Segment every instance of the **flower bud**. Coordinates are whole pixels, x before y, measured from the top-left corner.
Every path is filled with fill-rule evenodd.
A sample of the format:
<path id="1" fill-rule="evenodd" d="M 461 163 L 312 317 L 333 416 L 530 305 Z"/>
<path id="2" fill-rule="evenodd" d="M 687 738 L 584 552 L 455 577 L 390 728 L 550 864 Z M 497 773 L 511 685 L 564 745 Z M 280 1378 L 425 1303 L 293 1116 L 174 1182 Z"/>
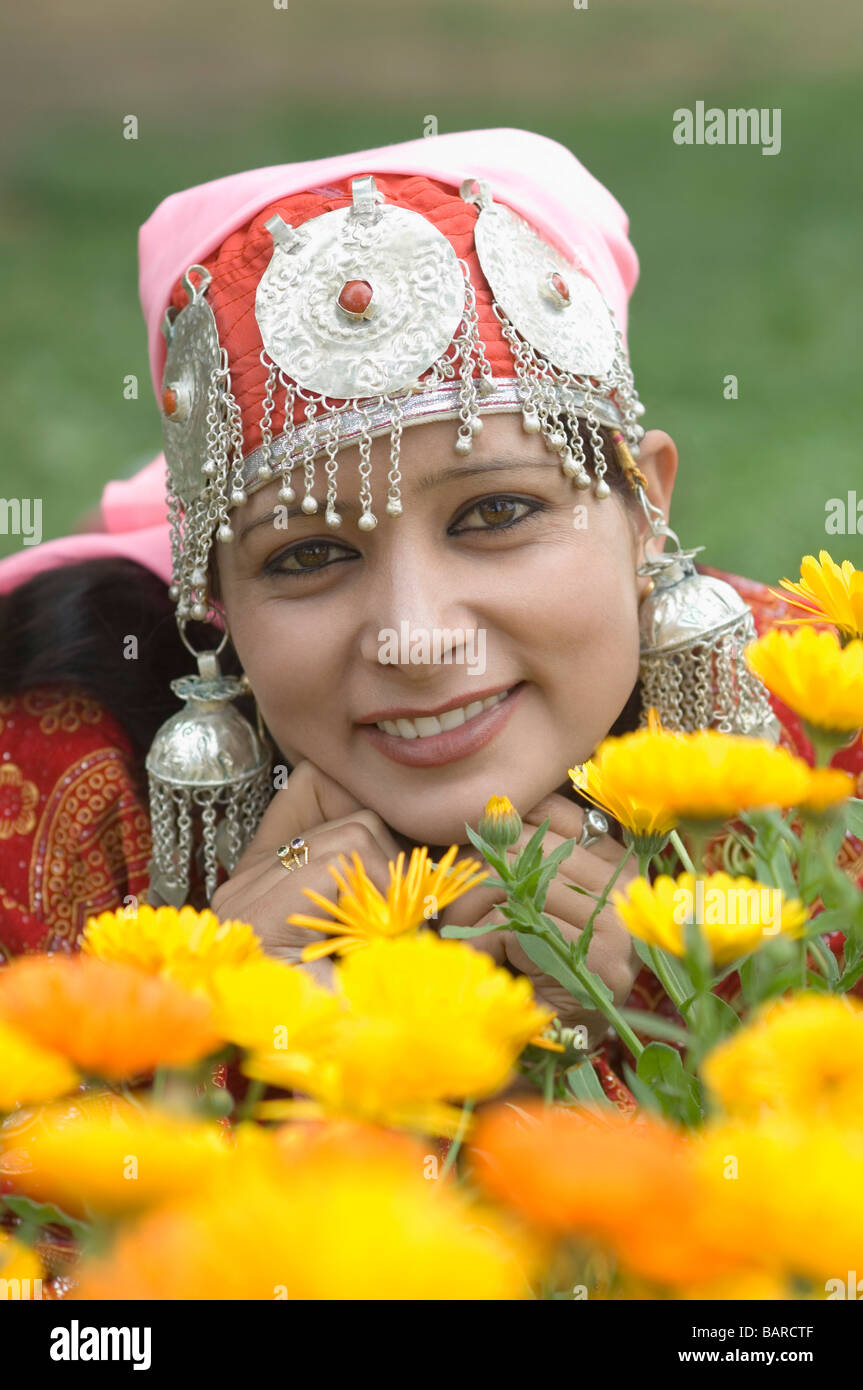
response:
<path id="1" fill-rule="evenodd" d="M 478 826 L 478 834 L 498 849 L 505 849 L 516 841 L 522 830 L 522 820 L 510 801 L 506 796 L 494 796 L 489 799 Z"/>

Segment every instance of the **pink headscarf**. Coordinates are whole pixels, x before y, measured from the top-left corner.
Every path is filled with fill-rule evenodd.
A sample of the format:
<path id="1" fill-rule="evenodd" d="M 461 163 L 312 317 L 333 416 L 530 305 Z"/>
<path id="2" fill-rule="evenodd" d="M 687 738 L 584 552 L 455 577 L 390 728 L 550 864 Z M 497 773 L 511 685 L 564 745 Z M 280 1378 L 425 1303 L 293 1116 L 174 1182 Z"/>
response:
<path id="1" fill-rule="evenodd" d="M 152 381 L 159 399 L 165 351 L 160 324 L 174 287 L 188 267 L 212 253 L 229 236 L 275 199 L 368 172 L 421 174 L 458 187 L 466 178 L 486 179 L 494 197 L 527 218 L 545 237 L 569 256 L 579 255 L 608 300 L 625 338 L 628 300 L 638 277 L 638 258 L 628 238 L 628 217 L 616 199 L 564 146 L 544 136 L 515 128 L 446 134 L 318 160 L 268 167 L 222 178 L 167 197 L 142 226 L 139 237 L 140 295 L 147 327 Z M 100 506 L 105 532 L 83 533 L 25 548 L 0 563 L 0 592 L 11 590 L 42 569 L 98 557 L 131 557 L 170 583 L 171 565 L 165 498 L 165 461 L 162 453 L 130 479 L 106 484 Z"/>

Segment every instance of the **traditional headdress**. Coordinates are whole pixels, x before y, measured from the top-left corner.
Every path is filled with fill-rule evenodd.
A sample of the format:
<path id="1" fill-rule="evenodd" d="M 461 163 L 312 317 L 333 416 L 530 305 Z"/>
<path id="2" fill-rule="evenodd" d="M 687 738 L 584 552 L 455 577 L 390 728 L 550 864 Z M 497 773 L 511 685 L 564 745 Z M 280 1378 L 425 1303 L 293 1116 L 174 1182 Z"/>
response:
<path id="1" fill-rule="evenodd" d="M 154 380 L 162 410 L 172 561 L 171 589 L 184 642 L 190 620 L 220 620 L 209 593 L 208 560 L 213 542 L 231 543 L 235 514 L 253 491 L 278 479 L 278 503 L 314 515 L 319 469 L 327 483 L 323 523 L 338 528 L 339 452 L 357 445 L 362 530 L 375 527 L 381 506 L 394 525 L 402 512 L 400 444 L 404 428 L 431 420 L 452 419 L 454 451 L 467 454 L 487 412 L 519 412 L 525 431 L 539 433 L 575 487 L 608 497 L 604 425 L 621 466 L 647 513 L 653 535 L 677 539 L 647 498 L 637 459 L 643 428 L 625 341 L 627 302 L 639 271 L 623 208 L 566 148 L 543 137 L 514 129 L 439 136 L 329 160 L 252 171 L 167 198 L 141 230 L 141 284 Z M 215 888 L 218 861 L 231 871 L 271 795 L 269 758 L 255 732 L 231 704 L 241 682 L 219 674 L 217 652 L 196 653 L 199 672 L 172 685 L 187 705 L 159 731 L 148 758 L 154 843 L 154 888 L 169 901 L 184 901 L 194 839 L 202 832 L 207 895 Z M 765 691 L 743 662 L 742 649 L 755 634 L 749 610 L 731 587 L 699 573 L 680 546 L 646 565 L 654 589 L 642 607 L 642 679 L 646 697 L 669 727 L 709 726 L 764 733 L 771 719 Z M 371 444 L 381 434 L 390 438 L 386 484 L 372 477 Z M 591 445 L 586 457 L 579 420 Z"/>

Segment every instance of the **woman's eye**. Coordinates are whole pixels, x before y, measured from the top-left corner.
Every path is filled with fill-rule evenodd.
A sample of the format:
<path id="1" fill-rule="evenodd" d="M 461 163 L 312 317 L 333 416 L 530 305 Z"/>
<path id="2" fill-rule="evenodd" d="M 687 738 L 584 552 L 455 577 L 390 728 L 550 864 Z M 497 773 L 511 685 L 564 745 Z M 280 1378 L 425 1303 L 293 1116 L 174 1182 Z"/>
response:
<path id="1" fill-rule="evenodd" d="M 269 574 L 280 574 L 301 575 L 319 572 L 334 562 L 331 556 L 339 552 L 343 560 L 351 557 L 343 548 L 322 540 L 309 540 L 299 544 L 290 550 L 281 552 L 265 565 L 265 572 Z"/>
<path id="2" fill-rule="evenodd" d="M 504 530 L 545 509 L 543 504 L 504 495 L 494 495 L 475 503 L 461 515 L 456 524 L 460 531 Z M 479 517 L 480 525 L 463 525 L 465 521 L 474 516 Z M 459 534 L 457 530 L 453 529 L 450 534 Z"/>

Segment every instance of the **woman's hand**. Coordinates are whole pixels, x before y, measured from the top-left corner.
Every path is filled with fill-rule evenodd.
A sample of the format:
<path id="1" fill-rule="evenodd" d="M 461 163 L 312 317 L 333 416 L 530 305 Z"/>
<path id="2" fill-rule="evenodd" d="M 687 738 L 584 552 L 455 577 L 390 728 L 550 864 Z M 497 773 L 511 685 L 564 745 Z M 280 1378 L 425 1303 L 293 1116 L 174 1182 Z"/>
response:
<path id="1" fill-rule="evenodd" d="M 302 761 L 292 770 L 285 788 L 276 793 L 262 819 L 258 829 L 230 878 L 217 889 L 210 906 L 222 921 L 234 919 L 251 924 L 269 955 L 296 964 L 304 947 L 321 939 L 315 932 L 287 924 L 286 918 L 295 913 L 315 914 L 315 907 L 302 891 L 310 887 L 335 902 L 338 888 L 328 866 L 338 867 L 338 856 L 358 853 L 371 880 L 385 894 L 389 881 L 388 862 L 397 860 L 398 846 L 380 817 L 366 809 L 340 785 L 309 761 Z M 286 870 L 277 857 L 276 848 L 300 835 L 309 846 L 309 862 L 292 871 Z M 327 959 L 308 965 L 309 973 L 328 984 L 333 966 Z"/>
<path id="2" fill-rule="evenodd" d="M 588 848 L 576 848 L 558 866 L 547 895 L 544 911 L 556 924 L 567 941 L 577 941 L 595 906 L 594 899 L 575 892 L 568 884 L 573 883 L 600 895 L 625 851 L 609 834 Z M 500 965 L 506 962 L 532 979 L 536 994 L 556 1012 L 565 1026 L 586 1025 L 592 1047 L 605 1036 L 607 1025 L 601 1012 L 585 1010 L 561 984 L 545 973 L 527 956 L 513 931 L 505 929 L 471 940 L 470 944 L 491 954 Z M 630 994 L 638 969 L 638 959 L 630 936 L 609 904 L 596 917 L 586 964 L 601 977 L 612 992 L 618 1007 Z M 523 848 L 535 830 L 547 818 L 550 823 L 543 843 L 546 854 L 566 840 L 580 837 L 583 821 L 583 810 L 558 792 L 547 796 L 523 818 L 523 831 L 507 855 Z M 503 892 L 480 884 L 442 911 L 434 924 L 439 928 L 449 923 L 472 926 L 505 921 L 496 906 L 505 901 Z M 633 860 L 621 872 L 616 885 L 622 888 L 638 873 Z M 468 844 L 462 853 L 476 855 L 476 850 Z"/>

